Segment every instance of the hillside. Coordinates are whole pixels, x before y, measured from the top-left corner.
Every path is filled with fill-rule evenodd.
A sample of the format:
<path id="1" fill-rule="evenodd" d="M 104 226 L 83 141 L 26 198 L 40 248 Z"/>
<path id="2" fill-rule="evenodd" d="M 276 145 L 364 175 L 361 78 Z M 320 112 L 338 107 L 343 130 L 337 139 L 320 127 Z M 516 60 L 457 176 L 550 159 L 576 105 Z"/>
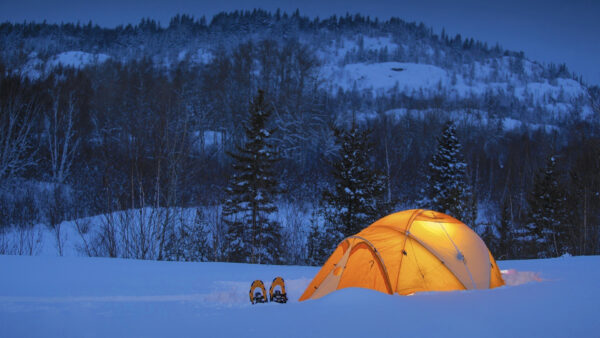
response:
<path id="1" fill-rule="evenodd" d="M 34 23 L 14 24 L 5 23 L 0 26 L 0 44 L 3 48 L 2 56 L 11 72 L 35 79 L 46 77 L 58 66 L 79 68 L 103 63 L 109 60 L 120 62 L 150 58 L 157 69 L 171 71 L 182 63 L 202 66 L 213 63 L 223 52 L 232 51 L 250 42 L 257 48 L 266 41 L 282 44 L 293 42 L 306 49 L 296 55 L 291 50 L 290 58 L 309 57 L 300 64 L 303 70 L 289 69 L 306 73 L 291 76 L 307 76 L 307 86 L 312 81 L 334 94 L 340 90 L 365 92 L 377 96 L 388 96 L 396 92 L 415 98 L 442 97 L 467 109 L 464 100 L 494 96 L 510 101 L 511 111 L 506 111 L 506 106 L 499 112 L 483 109 L 488 113 L 499 113 L 521 121 L 554 123 L 574 114 L 582 118 L 590 118 L 593 113 L 587 86 L 577 81 L 577 76 L 570 73 L 565 65 L 545 65 L 529 59 L 519 52 L 503 50 L 500 46 L 489 47 L 484 43 L 458 35 L 453 37 L 433 31 L 422 24 L 404 22 L 396 18 L 383 22 L 358 15 L 311 20 L 297 12 L 291 15 L 256 10 L 251 12 L 220 13 L 210 20 L 183 15 L 172 18 L 168 26 L 162 27 L 152 20 L 144 20 L 138 25 L 109 29 L 91 25 L 70 24 L 54 25 Z M 265 71 L 264 57 L 252 55 L 251 47 L 242 53 L 252 60 L 248 70 L 258 77 Z"/>
<path id="2" fill-rule="evenodd" d="M 449 337 L 482 336 L 490 337 L 523 336 L 563 337 L 568 336 L 594 336 L 600 329 L 595 313 L 600 297 L 597 287 L 600 260 L 596 257 L 566 257 L 554 259 L 497 262 L 502 269 L 512 269 L 504 275 L 510 285 L 490 290 L 424 293 L 411 296 L 392 296 L 365 289 L 344 289 L 317 300 L 296 302 L 318 269 L 314 267 L 252 265 L 248 264 L 160 262 L 114 259 L 0 256 L 0 269 L 11 272 L 0 278 L 0 325 L 3 335 L 9 337 L 129 337 L 133 336 L 156 337 L 172 336 L 185 337 L 209 336 L 214 337 L 296 337 L 341 335 L 351 337 L 370 335 L 381 337 L 410 336 L 435 337 L 441 334 Z M 283 276 L 287 283 L 291 301 L 284 305 L 275 303 L 251 305 L 248 300 L 248 288 L 255 278 L 270 281 L 276 276 Z"/>

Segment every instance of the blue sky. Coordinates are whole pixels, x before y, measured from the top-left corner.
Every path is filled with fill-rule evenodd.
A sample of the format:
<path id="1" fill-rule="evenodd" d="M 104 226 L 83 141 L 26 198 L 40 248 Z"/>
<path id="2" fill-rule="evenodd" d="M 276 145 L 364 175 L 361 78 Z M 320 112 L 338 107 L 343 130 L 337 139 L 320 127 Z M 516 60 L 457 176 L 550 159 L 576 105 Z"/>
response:
<path id="1" fill-rule="evenodd" d="M 41 21 L 45 19 L 49 22 L 86 22 L 90 20 L 103 26 L 113 27 L 120 24 L 137 23 L 143 17 L 153 18 L 166 25 L 171 17 L 178 13 L 186 13 L 199 17 L 204 15 L 209 19 L 218 12 L 242 9 L 262 8 L 273 11 L 278 8 L 290 12 L 298 8 L 303 15 L 327 17 L 333 14 L 358 13 L 384 19 L 394 16 L 410 21 L 423 22 L 438 32 L 444 27 L 449 34 L 459 33 L 464 37 L 472 37 L 494 44 L 498 42 L 505 48 L 524 51 L 529 58 L 543 62 L 566 63 L 570 69 L 583 76 L 588 83 L 600 85 L 600 1 L 592 0 L 509 0 L 505 1 L 459 0 L 382 1 L 378 0 L 361 1 L 355 0 L 305 0 L 301 2 L 288 0 L 270 0 L 252 1 L 230 0 L 211 1 L 201 0 L 149 0 L 145 1 L 127 0 L 86 1 L 80 0 L 26 0 L 12 1 L 0 0 L 0 21 Z"/>

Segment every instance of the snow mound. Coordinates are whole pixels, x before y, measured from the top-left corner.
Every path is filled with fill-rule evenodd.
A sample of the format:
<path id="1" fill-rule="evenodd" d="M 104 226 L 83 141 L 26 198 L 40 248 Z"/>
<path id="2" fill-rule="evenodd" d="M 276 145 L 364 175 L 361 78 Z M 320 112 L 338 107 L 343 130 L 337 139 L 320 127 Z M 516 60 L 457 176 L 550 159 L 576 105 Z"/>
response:
<path id="1" fill-rule="evenodd" d="M 542 280 L 537 272 L 525 271 L 518 271 L 514 269 L 510 269 L 508 270 L 501 270 L 502 276 L 507 286 L 515 286 L 531 282 L 538 282 L 542 281 Z"/>

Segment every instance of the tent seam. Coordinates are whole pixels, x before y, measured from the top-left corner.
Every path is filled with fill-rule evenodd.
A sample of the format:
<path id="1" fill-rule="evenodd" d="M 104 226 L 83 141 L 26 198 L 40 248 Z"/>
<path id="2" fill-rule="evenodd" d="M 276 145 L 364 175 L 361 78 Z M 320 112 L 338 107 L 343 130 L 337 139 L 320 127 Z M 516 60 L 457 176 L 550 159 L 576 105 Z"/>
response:
<path id="1" fill-rule="evenodd" d="M 475 283 L 472 275 L 469 268 L 466 263 L 464 256 L 452 239 L 445 228 L 442 223 L 439 223 L 440 226 L 444 231 L 450 241 L 459 255 L 464 258 L 461 259 L 465 268 L 467 271 L 471 281 L 474 289 L 477 289 L 477 285 Z"/>
<path id="2" fill-rule="evenodd" d="M 406 232 L 408 232 L 415 218 L 423 212 L 426 210 L 422 209 L 416 209 L 410 217 L 407 223 L 406 228 Z M 401 255 L 398 270 L 396 282 L 394 290 L 395 293 L 398 288 L 398 284 L 402 266 L 403 258 L 404 255 Z M 406 242 L 408 238 L 408 234 L 404 233 L 405 237 L 404 242 L 401 249 L 405 252 L 406 246 Z M 399 230 L 391 228 L 394 230 L 398 231 Z"/>
<path id="3" fill-rule="evenodd" d="M 458 277 L 455 272 L 451 270 L 449 266 L 445 263 L 443 259 L 441 259 L 439 254 L 428 245 L 427 245 L 417 237 L 413 235 L 413 234 L 409 232 L 405 232 L 393 227 L 387 226 L 382 226 L 393 230 L 413 239 L 429 252 L 442 263 L 442 264 L 457 280 L 463 287 L 465 290 L 469 290 L 468 289 L 464 283 Z"/>
<path id="4" fill-rule="evenodd" d="M 355 238 L 359 239 L 363 241 L 370 247 L 372 251 L 376 256 L 384 270 L 386 282 L 386 285 L 389 291 L 389 294 L 393 294 L 395 290 L 392 290 L 391 283 L 389 279 L 389 274 L 385 262 L 376 247 L 368 240 L 363 237 L 355 235 L 353 235 L 348 237 L 345 239 L 351 238 Z M 351 250 L 354 246 L 358 246 L 357 245 L 353 245 L 348 249 Z"/>

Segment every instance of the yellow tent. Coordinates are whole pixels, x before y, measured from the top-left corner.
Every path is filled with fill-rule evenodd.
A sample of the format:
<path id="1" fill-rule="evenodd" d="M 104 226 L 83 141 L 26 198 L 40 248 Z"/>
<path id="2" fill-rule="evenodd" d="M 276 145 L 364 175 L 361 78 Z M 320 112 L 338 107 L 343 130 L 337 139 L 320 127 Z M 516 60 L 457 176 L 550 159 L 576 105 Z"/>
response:
<path id="1" fill-rule="evenodd" d="M 504 285 L 498 266 L 485 244 L 477 234 L 467 226 L 454 218 L 439 212 L 418 209 L 399 212 L 382 218 L 360 232 L 343 240 L 326 262 L 302 295 L 300 301 L 319 298 L 336 290 L 351 287 L 367 288 L 390 294 L 408 295 L 419 291 L 440 291 L 493 288 Z"/>

